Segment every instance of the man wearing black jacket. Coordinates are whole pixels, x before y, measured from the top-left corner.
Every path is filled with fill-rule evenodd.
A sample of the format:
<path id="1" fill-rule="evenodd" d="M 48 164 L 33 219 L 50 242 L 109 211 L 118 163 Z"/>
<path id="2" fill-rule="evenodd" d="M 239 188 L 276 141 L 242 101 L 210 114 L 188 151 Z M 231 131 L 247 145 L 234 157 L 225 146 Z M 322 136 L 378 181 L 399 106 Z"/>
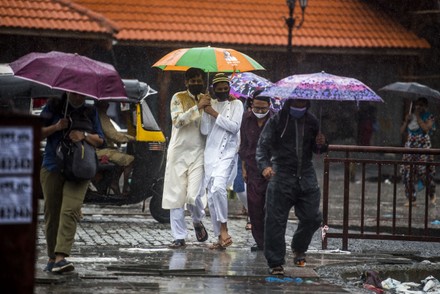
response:
<path id="1" fill-rule="evenodd" d="M 258 167 L 264 177 L 269 180 L 266 197 L 266 215 L 265 219 L 264 252 L 270 268 L 270 274 L 283 276 L 286 250 L 285 241 L 285 233 L 290 209 L 294 206 L 296 215 L 300 221 L 292 239 L 291 248 L 294 254 L 294 264 L 301 267 L 305 266 L 305 254 L 315 232 L 322 223 L 322 215 L 319 209 L 320 203 L 320 190 L 312 160 L 312 153 L 319 153 L 326 152 L 328 147 L 325 136 L 319 132 L 319 123 L 315 116 L 308 111 L 308 100 L 295 99 L 286 101 L 281 111 L 271 118 L 264 128 L 258 142 L 256 156 Z"/>

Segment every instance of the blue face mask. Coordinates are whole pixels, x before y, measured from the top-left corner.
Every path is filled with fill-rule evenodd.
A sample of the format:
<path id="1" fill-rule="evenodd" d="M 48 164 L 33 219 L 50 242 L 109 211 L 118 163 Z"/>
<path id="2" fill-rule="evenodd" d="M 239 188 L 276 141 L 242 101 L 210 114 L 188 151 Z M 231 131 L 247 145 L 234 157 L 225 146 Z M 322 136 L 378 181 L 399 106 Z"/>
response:
<path id="1" fill-rule="evenodd" d="M 290 114 L 293 118 L 298 119 L 302 117 L 306 112 L 307 111 L 307 107 L 302 108 L 290 107 Z"/>

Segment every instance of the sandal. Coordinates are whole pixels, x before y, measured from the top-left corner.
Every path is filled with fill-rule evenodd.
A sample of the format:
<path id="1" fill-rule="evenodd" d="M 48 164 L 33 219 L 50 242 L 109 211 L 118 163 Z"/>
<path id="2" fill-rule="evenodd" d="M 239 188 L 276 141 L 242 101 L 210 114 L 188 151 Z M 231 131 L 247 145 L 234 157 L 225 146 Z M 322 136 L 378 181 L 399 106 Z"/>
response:
<path id="1" fill-rule="evenodd" d="M 247 222 L 246 227 L 245 225 L 245 230 L 252 230 L 252 226 L 250 222 Z"/>
<path id="2" fill-rule="evenodd" d="M 223 240 L 219 238 L 219 245 L 224 248 L 229 247 L 231 245 L 232 245 L 233 242 L 231 237 L 229 237 Z"/>
<path id="3" fill-rule="evenodd" d="M 269 274 L 272 275 L 284 276 L 285 275 L 284 268 L 280 265 L 281 266 L 277 266 L 269 269 Z"/>
<path id="4" fill-rule="evenodd" d="M 183 239 L 178 239 L 174 240 L 169 246 L 168 244 L 168 248 L 173 249 L 184 249 L 186 246 L 185 240 Z"/>
<path id="5" fill-rule="evenodd" d="M 200 224 L 194 224 L 194 228 L 197 240 L 200 242 L 203 242 L 207 240 L 208 238 L 208 234 L 202 222 L 198 223 Z"/>
<path id="6" fill-rule="evenodd" d="M 221 244 L 217 242 L 212 244 L 208 247 L 211 250 L 224 250 L 225 248 L 220 245 Z"/>

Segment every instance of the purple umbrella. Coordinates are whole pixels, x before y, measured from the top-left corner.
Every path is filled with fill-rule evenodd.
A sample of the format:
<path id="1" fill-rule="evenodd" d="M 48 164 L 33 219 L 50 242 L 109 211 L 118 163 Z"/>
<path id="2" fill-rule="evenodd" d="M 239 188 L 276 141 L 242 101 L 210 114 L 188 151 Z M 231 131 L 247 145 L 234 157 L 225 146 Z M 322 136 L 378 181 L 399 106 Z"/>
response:
<path id="1" fill-rule="evenodd" d="M 268 80 L 267 79 L 250 72 L 239 72 L 241 73 L 236 73 L 231 76 L 230 80 L 231 94 L 238 98 L 240 97 L 251 98 L 256 90 L 263 90 L 269 87 L 273 86 L 273 83 Z"/>
<path id="2" fill-rule="evenodd" d="M 15 76 L 42 84 L 54 89 L 78 93 L 87 96 L 97 99 L 123 99 L 127 97 L 122 80 L 118 73 L 112 65 L 94 60 L 77 54 L 73 54 L 53 51 L 48 53 L 31 53 L 24 56 L 9 64 L 13 71 Z"/>
<path id="3" fill-rule="evenodd" d="M 273 87 L 269 88 L 262 93 L 264 95 L 286 99 L 324 100 L 349 101 L 363 101 L 384 102 L 373 90 L 358 80 L 353 78 L 339 76 L 328 74 L 324 72 L 319 73 L 294 75 L 285 78 L 277 82 Z"/>

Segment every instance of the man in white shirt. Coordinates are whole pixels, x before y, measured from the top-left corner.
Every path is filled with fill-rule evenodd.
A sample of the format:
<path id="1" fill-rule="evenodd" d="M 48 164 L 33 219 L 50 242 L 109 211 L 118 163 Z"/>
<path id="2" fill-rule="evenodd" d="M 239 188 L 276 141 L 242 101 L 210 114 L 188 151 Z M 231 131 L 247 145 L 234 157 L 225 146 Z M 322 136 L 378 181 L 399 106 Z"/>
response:
<path id="1" fill-rule="evenodd" d="M 236 175 L 236 166 L 238 157 L 239 137 L 239 133 L 243 112 L 243 107 L 240 101 L 229 95 L 230 88 L 228 77 L 222 73 L 217 73 L 213 80 L 213 85 L 214 95 L 213 99 L 208 95 L 202 95 L 202 101 L 206 100 L 210 101 L 210 105 L 206 106 L 202 115 L 201 126 L 201 130 L 202 134 L 207 135 L 205 151 L 205 174 L 203 187 L 207 188 L 208 203 L 214 232 L 218 239 L 215 243 L 210 246 L 211 249 L 224 249 L 232 244 L 232 238 L 228 233 L 227 224 L 228 214 L 227 191 L 227 187 L 231 185 Z"/>
<path id="2" fill-rule="evenodd" d="M 200 124 L 202 108 L 209 104 L 210 101 L 198 99 L 204 89 L 203 71 L 196 68 L 191 68 L 186 71 L 185 78 L 185 83 L 187 90 L 174 94 L 171 101 L 170 107 L 172 123 L 172 129 L 170 142 L 168 146 L 167 161 L 164 182 L 164 187 L 162 205 L 163 209 L 170 209 L 170 217 L 171 229 L 174 240 L 168 247 L 173 249 L 184 248 L 186 245 L 185 240 L 187 236 L 187 228 L 185 220 L 185 205 L 191 214 L 196 235 L 198 241 L 203 242 L 207 240 L 208 234 L 201 221 L 205 215 L 204 205 L 201 199 L 201 186 L 203 178 L 205 138 L 200 131 Z"/>

